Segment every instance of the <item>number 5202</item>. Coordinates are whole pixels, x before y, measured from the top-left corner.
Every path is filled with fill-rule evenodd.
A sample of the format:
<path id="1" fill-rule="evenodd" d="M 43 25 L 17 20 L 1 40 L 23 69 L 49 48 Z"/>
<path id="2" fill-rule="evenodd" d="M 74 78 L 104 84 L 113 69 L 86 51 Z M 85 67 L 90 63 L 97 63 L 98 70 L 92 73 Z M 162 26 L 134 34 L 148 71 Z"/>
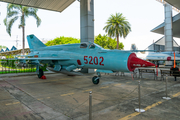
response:
<path id="1" fill-rule="evenodd" d="M 99 57 L 99 58 L 95 56 L 96 57 L 88 56 L 84 56 L 84 62 L 85 64 L 89 64 L 94 65 L 92 64 L 97 65 L 98 65 L 98 64 L 102 66 L 104 66 L 104 63 L 103 65 L 104 58 L 103 57 Z M 88 62 L 88 57 L 90 60 Z"/>

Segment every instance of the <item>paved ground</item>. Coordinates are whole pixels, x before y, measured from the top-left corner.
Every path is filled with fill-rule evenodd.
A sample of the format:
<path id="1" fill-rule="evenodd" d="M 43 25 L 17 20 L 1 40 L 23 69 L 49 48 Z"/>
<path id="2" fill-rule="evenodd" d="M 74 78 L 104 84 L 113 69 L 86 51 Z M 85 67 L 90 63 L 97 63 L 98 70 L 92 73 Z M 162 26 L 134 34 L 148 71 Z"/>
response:
<path id="1" fill-rule="evenodd" d="M 173 99 L 169 100 L 164 100 L 161 98 L 165 96 L 165 82 L 158 80 L 153 80 L 153 75 L 142 75 L 145 78 L 132 80 L 131 74 L 125 73 L 125 76 L 114 76 L 113 74 L 107 75 L 102 74 L 102 77 L 99 85 L 93 85 L 91 81 L 93 74 L 89 74 L 85 76 L 77 76 L 73 77 L 60 74 L 46 74 L 47 80 L 38 79 L 36 75 L 29 74 L 29 76 L 24 74 L 16 76 L 15 74 L 10 76 L 6 75 L 0 75 L 0 120 L 44 120 L 42 119 L 51 120 L 89 120 L 89 91 L 93 92 L 92 94 L 93 98 L 92 100 L 93 104 L 92 108 L 93 112 L 93 120 L 125 120 L 129 119 L 136 120 L 180 120 L 180 77 L 177 82 L 173 81 L 173 77 L 169 77 L 168 88 L 168 95 Z M 142 100 L 141 107 L 147 111 L 144 113 L 140 113 L 134 112 L 134 108 L 138 108 L 138 88 L 137 90 L 139 80 L 141 81 L 141 102 Z"/>

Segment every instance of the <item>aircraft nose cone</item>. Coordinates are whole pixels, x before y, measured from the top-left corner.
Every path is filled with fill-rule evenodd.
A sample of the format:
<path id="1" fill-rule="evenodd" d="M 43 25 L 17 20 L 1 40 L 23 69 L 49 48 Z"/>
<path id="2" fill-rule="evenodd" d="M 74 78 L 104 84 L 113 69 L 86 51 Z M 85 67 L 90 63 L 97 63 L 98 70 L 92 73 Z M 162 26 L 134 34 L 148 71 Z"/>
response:
<path id="1" fill-rule="evenodd" d="M 149 67 L 147 66 L 151 67 L 149 66 L 154 66 L 156 65 L 152 63 L 141 59 L 139 57 L 138 59 L 135 53 L 131 53 L 128 59 L 128 67 L 129 71 L 134 71 L 135 68 L 140 67 Z"/>

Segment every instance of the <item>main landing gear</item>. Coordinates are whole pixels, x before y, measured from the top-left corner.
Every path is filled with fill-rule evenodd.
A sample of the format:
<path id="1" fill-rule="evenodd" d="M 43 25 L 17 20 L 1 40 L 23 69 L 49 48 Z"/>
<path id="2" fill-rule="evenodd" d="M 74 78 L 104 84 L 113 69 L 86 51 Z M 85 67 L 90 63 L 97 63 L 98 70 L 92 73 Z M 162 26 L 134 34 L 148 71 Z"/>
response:
<path id="1" fill-rule="evenodd" d="M 41 69 L 39 69 L 39 73 L 37 74 L 39 79 L 40 78 L 44 75 L 44 73 L 42 69 Z"/>
<path id="2" fill-rule="evenodd" d="M 93 84 L 99 84 L 101 75 L 98 71 L 97 75 L 99 76 L 94 76 L 92 79 Z"/>

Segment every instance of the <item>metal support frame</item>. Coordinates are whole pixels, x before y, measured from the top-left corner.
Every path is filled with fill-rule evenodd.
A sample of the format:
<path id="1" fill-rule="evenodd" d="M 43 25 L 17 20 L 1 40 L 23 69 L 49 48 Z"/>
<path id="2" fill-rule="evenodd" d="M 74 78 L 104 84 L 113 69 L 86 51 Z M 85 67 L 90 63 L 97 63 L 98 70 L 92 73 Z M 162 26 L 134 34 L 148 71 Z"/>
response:
<path id="1" fill-rule="evenodd" d="M 166 87 L 165 85 L 166 90 L 166 97 L 161 97 L 166 100 L 170 100 L 172 98 L 168 97 L 167 96 L 168 96 L 167 93 L 167 86 L 168 80 L 168 76 L 166 74 Z"/>
<path id="2" fill-rule="evenodd" d="M 145 112 L 145 110 L 143 109 L 141 109 L 141 99 L 140 86 L 140 80 L 138 83 L 138 91 L 139 103 L 139 108 L 135 109 L 136 112 Z"/>
<path id="3" fill-rule="evenodd" d="M 92 91 L 90 91 L 89 94 L 89 120 L 92 120 Z"/>

